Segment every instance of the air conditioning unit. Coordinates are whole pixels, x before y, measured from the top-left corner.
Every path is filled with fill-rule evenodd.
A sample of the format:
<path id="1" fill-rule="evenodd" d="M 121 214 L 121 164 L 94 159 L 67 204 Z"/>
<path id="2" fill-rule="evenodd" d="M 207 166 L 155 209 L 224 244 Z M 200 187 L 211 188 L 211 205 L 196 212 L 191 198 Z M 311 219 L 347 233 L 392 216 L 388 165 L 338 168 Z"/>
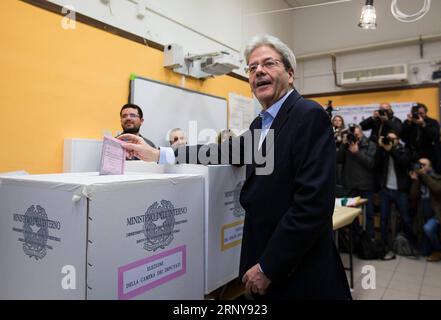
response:
<path id="1" fill-rule="evenodd" d="M 394 84 L 407 83 L 408 79 L 407 64 L 401 64 L 399 65 L 395 65 L 376 67 L 367 68 L 352 70 L 347 70 L 342 72 L 341 85 L 344 87 L 349 87 L 370 86 L 388 84 Z"/>

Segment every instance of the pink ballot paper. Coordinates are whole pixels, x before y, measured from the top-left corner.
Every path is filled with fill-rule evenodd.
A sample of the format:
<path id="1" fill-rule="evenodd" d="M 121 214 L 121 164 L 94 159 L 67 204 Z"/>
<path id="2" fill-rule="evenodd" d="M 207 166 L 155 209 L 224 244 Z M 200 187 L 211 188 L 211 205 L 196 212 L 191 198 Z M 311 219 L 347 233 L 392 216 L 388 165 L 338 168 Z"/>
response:
<path id="1" fill-rule="evenodd" d="M 126 156 L 126 151 L 122 146 L 123 142 L 117 139 L 108 136 L 104 136 L 102 150 L 100 171 L 100 175 L 116 175 L 124 173 L 124 167 Z"/>

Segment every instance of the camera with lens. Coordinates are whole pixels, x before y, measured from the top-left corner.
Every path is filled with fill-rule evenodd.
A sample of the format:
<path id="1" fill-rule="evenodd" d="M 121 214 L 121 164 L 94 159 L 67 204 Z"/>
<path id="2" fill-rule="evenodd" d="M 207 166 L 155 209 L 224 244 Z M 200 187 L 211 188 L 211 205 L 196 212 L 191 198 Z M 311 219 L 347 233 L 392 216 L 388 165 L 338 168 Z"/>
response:
<path id="1" fill-rule="evenodd" d="M 389 137 L 385 136 L 383 137 L 382 137 L 381 141 L 383 145 L 387 146 L 392 144 L 392 140 Z"/>
<path id="2" fill-rule="evenodd" d="M 390 119 L 390 112 L 389 114 L 388 110 L 383 109 L 379 109 L 376 111 L 380 117 L 387 117 L 387 119 Z"/>
<path id="3" fill-rule="evenodd" d="M 414 163 L 413 166 L 413 170 L 415 171 L 419 170 L 423 168 L 423 165 L 421 163 L 417 162 L 418 163 Z"/>
<path id="4" fill-rule="evenodd" d="M 355 124 L 350 124 L 346 134 L 346 137 L 348 144 L 352 144 L 357 142 L 358 140 L 355 134 L 355 130 L 356 126 Z"/>
<path id="5" fill-rule="evenodd" d="M 419 119 L 419 111 L 418 113 L 419 106 L 415 104 L 414 104 L 411 109 L 411 113 L 412 119 Z"/>
<path id="6" fill-rule="evenodd" d="M 387 116 L 388 115 L 386 110 L 382 109 L 379 109 L 378 112 L 380 116 Z"/>

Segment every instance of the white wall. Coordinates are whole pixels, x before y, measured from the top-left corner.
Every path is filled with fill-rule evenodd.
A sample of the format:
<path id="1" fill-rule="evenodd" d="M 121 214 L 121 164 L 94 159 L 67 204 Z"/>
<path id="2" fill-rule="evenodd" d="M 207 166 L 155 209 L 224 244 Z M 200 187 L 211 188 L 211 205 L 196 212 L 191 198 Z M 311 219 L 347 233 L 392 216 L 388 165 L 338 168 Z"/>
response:
<path id="1" fill-rule="evenodd" d="M 393 17 L 390 10 L 391 0 L 374 1 L 377 13 L 377 30 L 363 30 L 357 27 L 363 1 L 354 1 L 326 6 L 303 9 L 292 11 L 293 23 L 292 43 L 294 52 L 300 59 L 296 77 L 296 85 L 300 92 L 307 94 L 347 90 L 334 85 L 334 77 L 332 71 L 332 61 L 330 55 L 313 58 L 301 58 L 321 53 L 337 51 L 369 45 L 394 42 L 421 36 L 441 35 L 441 1 L 432 1 L 431 9 L 421 20 L 411 23 L 400 22 Z M 441 40 L 424 43 L 424 58 L 420 57 L 419 44 L 405 44 L 377 49 L 367 49 L 363 51 L 352 51 L 336 54 L 337 60 L 337 70 L 339 79 L 341 71 L 352 69 L 404 63 L 409 65 L 409 84 L 419 84 L 431 81 L 432 72 L 440 67 L 434 63 L 441 61 Z M 414 13 L 420 9 L 423 4 L 423 0 L 398 0 L 399 10 L 408 13 Z"/>
<path id="2" fill-rule="evenodd" d="M 363 30 L 357 26 L 364 0 L 353 0 L 353 1 L 324 6 L 301 9 L 292 11 L 293 27 L 292 36 L 293 49 L 298 56 L 307 54 L 363 45 L 415 37 L 422 35 L 441 34 L 441 0 L 432 0 L 431 9 L 421 20 L 411 23 L 404 23 L 397 20 L 392 16 L 390 9 L 391 0 L 380 0 L 374 1 L 377 14 L 377 30 Z M 414 13 L 421 8 L 424 0 L 398 0 L 399 8 L 402 12 Z"/>
<path id="3" fill-rule="evenodd" d="M 136 7 L 139 0 L 111 0 L 110 8 L 99 0 L 48 0 L 59 5 L 72 4 L 80 13 L 161 44 L 177 43 L 183 46 L 185 53 L 203 53 L 221 50 L 229 51 L 235 58 L 237 62 L 241 62 L 244 44 L 253 35 L 263 33 L 273 34 L 292 47 L 296 56 L 300 57 L 296 74 L 295 86 L 304 94 L 344 90 L 335 86 L 330 55 L 317 58 L 301 58 L 309 55 L 368 45 L 407 39 L 414 37 L 441 34 L 441 0 L 433 0 L 430 12 L 422 20 L 412 23 L 403 23 L 396 20 L 390 12 L 391 0 L 379 0 L 374 2 L 377 12 L 378 29 L 373 31 L 361 30 L 357 25 L 364 0 L 354 0 L 349 2 L 262 15 L 254 15 L 252 13 L 289 8 L 285 0 L 145 0 L 146 8 L 144 20 L 136 19 Z M 414 67 L 418 67 L 418 74 L 410 74 L 410 83 L 415 84 L 429 81 L 433 70 L 438 68 L 434 63 L 441 60 L 441 40 L 424 44 L 425 55 L 422 60 L 419 56 L 419 48 L 417 44 L 408 44 L 387 49 L 367 50 L 363 52 L 349 52 L 337 54 L 337 72 L 349 69 L 403 63 L 407 63 L 410 71 Z M 416 12 L 421 6 L 424 0 L 399 0 L 399 9 L 408 13 Z M 243 67 L 234 72 L 244 76 Z"/>
<path id="4" fill-rule="evenodd" d="M 292 18 L 290 14 L 284 14 L 282 18 L 278 16 L 253 17 L 243 15 L 250 12 L 286 8 L 286 3 L 282 0 L 178 0 L 144 0 L 146 6 L 145 17 L 141 20 L 136 17 L 137 4 L 139 0 L 110 0 L 110 5 L 103 4 L 100 0 L 48 0 L 59 5 L 73 5 L 76 11 L 87 16 L 164 45 L 170 43 L 178 43 L 184 47 L 184 52 L 196 54 L 222 50 L 227 51 L 235 57 L 238 63 L 242 60 L 243 42 L 246 42 L 251 35 L 262 32 L 270 32 L 287 41 L 291 41 Z M 243 68 L 234 72 L 244 75 Z"/>
<path id="5" fill-rule="evenodd" d="M 408 65 L 409 75 L 409 84 L 419 84 L 431 82 L 432 72 L 438 69 L 441 66 L 434 63 L 441 62 L 441 41 L 428 43 L 423 46 L 424 50 L 424 58 L 420 58 L 420 50 L 418 45 L 408 45 L 385 49 L 373 50 L 368 50 L 364 52 L 360 52 L 341 54 L 336 55 L 336 64 L 339 82 L 340 82 L 341 71 L 353 69 L 404 63 Z M 348 90 L 347 88 L 340 88 L 334 85 L 334 76 L 332 70 L 332 61 L 330 56 L 326 56 L 317 58 L 298 61 L 298 70 L 296 76 L 296 86 L 302 94 L 308 94 Z"/>
<path id="6" fill-rule="evenodd" d="M 292 11 L 287 11 L 278 13 L 259 15 L 256 13 L 289 8 L 284 1 L 256 0 L 243 0 L 243 28 L 244 26 L 243 39 L 244 43 L 253 36 L 259 34 L 270 34 L 279 38 L 291 47 L 292 47 L 292 30 L 293 26 Z"/>

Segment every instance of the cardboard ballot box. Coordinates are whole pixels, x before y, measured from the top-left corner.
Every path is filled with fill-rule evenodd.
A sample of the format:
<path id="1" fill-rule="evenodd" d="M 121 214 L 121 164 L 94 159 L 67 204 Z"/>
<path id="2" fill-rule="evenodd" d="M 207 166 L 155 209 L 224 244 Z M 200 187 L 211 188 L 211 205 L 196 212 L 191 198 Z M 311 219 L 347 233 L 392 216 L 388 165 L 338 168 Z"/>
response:
<path id="1" fill-rule="evenodd" d="M 124 168 L 125 172 L 130 172 L 155 173 L 166 173 L 166 169 L 167 165 L 163 164 L 159 164 L 152 162 L 147 162 L 140 160 L 131 160 L 129 161 L 125 161 L 125 166 L 124 164 L 125 170 Z"/>
<path id="2" fill-rule="evenodd" d="M 172 165 L 166 167 L 166 172 L 181 173 L 187 174 L 191 173 L 202 174 L 205 178 L 205 217 L 204 222 L 205 228 L 204 232 L 205 236 L 205 293 L 209 293 L 232 280 L 238 277 L 243 226 L 245 213 L 239 202 L 240 192 L 245 180 L 245 167 L 240 168 L 229 165 L 199 165 L 183 164 L 181 165 Z"/>
<path id="3" fill-rule="evenodd" d="M 68 173 L 63 174 L 4 177 L 0 179 L 0 299 L 203 299 L 203 178 L 197 175 L 167 174 L 130 174 L 114 176 L 100 176 L 96 173 Z"/>

